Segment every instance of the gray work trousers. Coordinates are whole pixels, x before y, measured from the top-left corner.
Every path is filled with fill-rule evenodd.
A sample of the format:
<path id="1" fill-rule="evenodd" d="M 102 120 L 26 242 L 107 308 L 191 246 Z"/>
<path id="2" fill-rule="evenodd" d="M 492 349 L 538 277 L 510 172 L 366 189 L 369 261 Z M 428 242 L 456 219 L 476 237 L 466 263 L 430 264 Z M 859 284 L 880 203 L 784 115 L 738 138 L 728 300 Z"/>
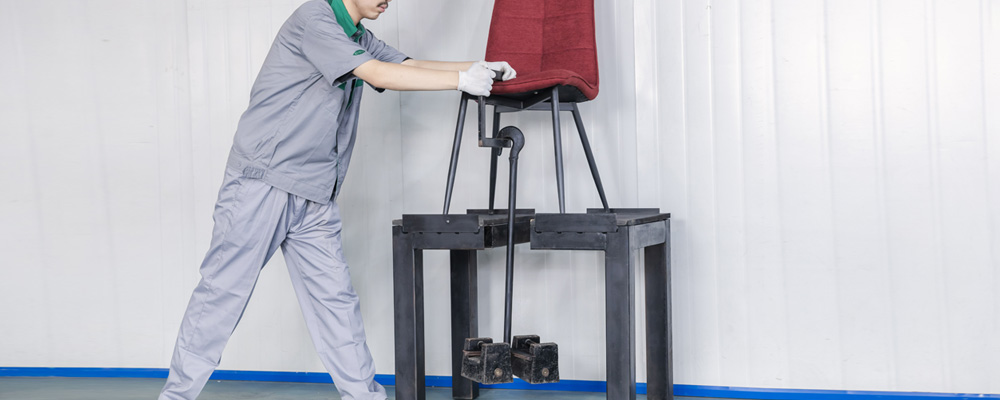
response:
<path id="1" fill-rule="evenodd" d="M 219 363 L 224 347 L 242 316 L 262 268 L 280 245 L 307 326 L 320 358 L 343 399 L 364 399 L 379 400 L 387 398 L 384 388 L 374 381 L 375 369 L 373 359 L 367 346 L 358 297 L 350 282 L 349 271 L 341 250 L 341 220 L 337 204 L 333 201 L 323 204 L 312 202 L 272 187 L 262 181 L 241 176 L 239 171 L 228 168 L 214 213 L 214 227 L 211 245 L 200 269 L 202 277 L 191 298 L 181 324 L 166 384 L 159 395 L 160 400 L 188 400 L 196 398 Z"/>

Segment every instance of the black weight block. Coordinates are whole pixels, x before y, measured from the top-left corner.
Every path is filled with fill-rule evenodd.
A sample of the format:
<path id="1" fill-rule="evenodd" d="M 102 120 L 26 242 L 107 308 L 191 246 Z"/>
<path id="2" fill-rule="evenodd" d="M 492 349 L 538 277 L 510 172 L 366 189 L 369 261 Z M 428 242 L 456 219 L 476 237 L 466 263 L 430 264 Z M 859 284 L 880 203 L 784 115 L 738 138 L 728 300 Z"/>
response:
<path id="1" fill-rule="evenodd" d="M 516 350 L 529 351 L 530 344 L 535 343 L 540 343 L 541 341 L 539 335 L 516 335 L 518 336 L 513 336 L 511 346 L 512 344 L 512 350 Z"/>
<path id="2" fill-rule="evenodd" d="M 511 366 L 514 375 L 531 384 L 559 382 L 558 357 L 558 347 L 556 343 L 540 343 L 540 337 L 536 335 L 513 336 L 512 342 L 513 346 L 511 353 Z"/>
<path id="3" fill-rule="evenodd" d="M 463 350 L 461 373 L 463 377 L 482 384 L 496 384 L 513 382 L 513 376 L 511 366 L 511 349 L 509 343 L 493 343 L 491 338 L 467 338 Z"/>

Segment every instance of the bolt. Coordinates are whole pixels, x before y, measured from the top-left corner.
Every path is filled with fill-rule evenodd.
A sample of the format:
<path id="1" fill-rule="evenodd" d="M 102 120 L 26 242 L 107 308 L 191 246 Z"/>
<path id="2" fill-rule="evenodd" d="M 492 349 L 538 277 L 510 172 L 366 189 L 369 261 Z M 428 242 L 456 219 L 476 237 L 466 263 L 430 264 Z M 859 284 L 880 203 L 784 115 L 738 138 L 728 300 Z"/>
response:
<path id="1" fill-rule="evenodd" d="M 550 372 L 548 368 L 543 368 L 541 372 L 542 376 L 544 377 L 548 377 L 550 374 Z"/>
<path id="2" fill-rule="evenodd" d="M 503 372 L 502 369 L 498 368 L 497 367 L 494 371 L 494 375 L 499 378 L 503 376 Z"/>

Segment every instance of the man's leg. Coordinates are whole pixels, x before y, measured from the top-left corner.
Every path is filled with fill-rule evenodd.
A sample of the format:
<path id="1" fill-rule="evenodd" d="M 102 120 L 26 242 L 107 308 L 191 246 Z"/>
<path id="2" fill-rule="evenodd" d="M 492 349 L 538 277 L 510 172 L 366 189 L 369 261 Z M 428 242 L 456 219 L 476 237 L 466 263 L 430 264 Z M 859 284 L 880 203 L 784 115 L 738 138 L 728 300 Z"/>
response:
<path id="1" fill-rule="evenodd" d="M 223 350 L 244 311 L 262 268 L 284 238 L 285 210 L 289 195 L 258 180 L 240 177 L 238 172 L 228 169 L 213 216 L 215 224 L 211 246 L 200 269 L 202 277 L 191 298 L 180 327 L 167 381 L 159 397 L 160 400 L 188 400 L 195 399 L 220 361 Z"/>
<path id="2" fill-rule="evenodd" d="M 302 218 L 291 227 L 282 249 L 293 285 L 314 344 L 324 365 L 330 374 L 340 394 L 342 399 L 373 400 L 387 399 L 384 388 L 374 381 L 375 367 L 366 340 L 358 296 L 351 285 L 349 271 L 341 250 L 341 223 L 339 210 L 335 202 L 320 204 L 297 198 L 290 201 L 295 204 L 294 209 L 300 210 L 299 205 L 305 208 Z"/>

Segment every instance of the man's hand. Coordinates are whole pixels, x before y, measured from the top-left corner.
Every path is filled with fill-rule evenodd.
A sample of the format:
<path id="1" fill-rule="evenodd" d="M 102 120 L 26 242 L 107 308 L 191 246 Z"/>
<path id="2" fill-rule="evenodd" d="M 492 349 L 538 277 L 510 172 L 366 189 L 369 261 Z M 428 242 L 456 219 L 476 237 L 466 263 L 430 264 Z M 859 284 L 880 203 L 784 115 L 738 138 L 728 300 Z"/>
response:
<path id="1" fill-rule="evenodd" d="M 457 89 L 475 96 L 489 96 L 492 88 L 494 73 L 482 62 L 473 64 L 467 71 L 459 71 L 459 80 Z"/>
<path id="2" fill-rule="evenodd" d="M 501 61 L 499 62 L 490 62 L 480 61 L 480 63 L 484 65 L 491 70 L 498 71 L 502 73 L 502 80 L 505 81 L 510 80 L 516 78 L 516 71 L 506 62 Z"/>

